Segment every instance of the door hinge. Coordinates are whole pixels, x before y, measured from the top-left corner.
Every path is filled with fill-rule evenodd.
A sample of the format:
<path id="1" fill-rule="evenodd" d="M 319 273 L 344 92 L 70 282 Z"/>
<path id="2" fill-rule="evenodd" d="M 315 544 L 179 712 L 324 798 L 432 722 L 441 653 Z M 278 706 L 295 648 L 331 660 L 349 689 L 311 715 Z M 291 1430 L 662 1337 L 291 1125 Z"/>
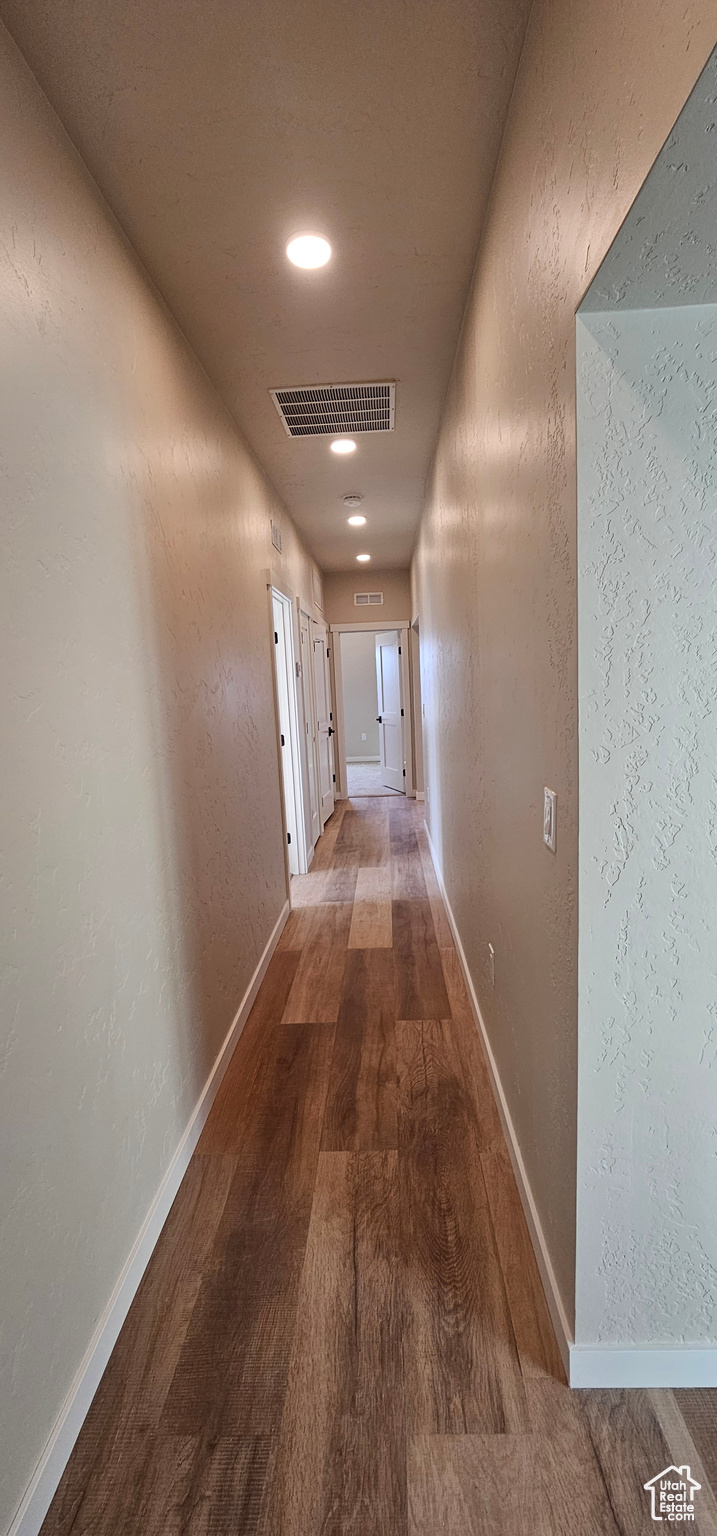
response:
<path id="1" fill-rule="evenodd" d="M 398 654 L 400 655 L 402 654 L 402 650 L 400 645 L 398 648 Z"/>
<path id="2" fill-rule="evenodd" d="M 404 715 L 404 710 L 402 707 L 400 712 L 401 716 L 402 718 Z"/>
<path id="3" fill-rule="evenodd" d="M 333 774 L 333 781 L 335 784 L 336 780 L 336 776 L 337 775 Z"/>
<path id="4" fill-rule="evenodd" d="M 406 771 L 404 767 L 403 772 L 403 776 L 406 777 Z"/>
<path id="5" fill-rule="evenodd" d="M 282 748 L 285 744 L 285 738 L 283 732 L 281 735 L 281 742 Z"/>
<path id="6" fill-rule="evenodd" d="M 327 658 L 331 657 L 330 656 L 330 652 L 328 646 L 326 652 Z"/>
<path id="7" fill-rule="evenodd" d="M 331 711 L 329 717 L 332 722 L 333 719 L 333 715 Z"/>
<path id="8" fill-rule="evenodd" d="M 291 834 L 287 832 L 287 843 L 291 845 Z"/>
<path id="9" fill-rule="evenodd" d="M 278 632 L 274 631 L 274 636 L 275 644 L 278 644 Z"/>

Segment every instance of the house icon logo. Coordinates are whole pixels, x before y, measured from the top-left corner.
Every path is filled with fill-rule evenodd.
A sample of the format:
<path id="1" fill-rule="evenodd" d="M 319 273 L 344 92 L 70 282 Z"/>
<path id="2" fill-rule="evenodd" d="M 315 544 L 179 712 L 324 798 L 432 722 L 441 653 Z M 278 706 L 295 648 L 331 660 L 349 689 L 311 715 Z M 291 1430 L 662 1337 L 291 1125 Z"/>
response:
<path id="1" fill-rule="evenodd" d="M 644 1489 L 651 1495 L 651 1517 L 653 1521 L 667 1520 L 673 1523 L 694 1522 L 694 1493 L 701 1489 L 701 1484 L 692 1478 L 689 1465 L 678 1467 L 671 1465 L 644 1484 Z"/>

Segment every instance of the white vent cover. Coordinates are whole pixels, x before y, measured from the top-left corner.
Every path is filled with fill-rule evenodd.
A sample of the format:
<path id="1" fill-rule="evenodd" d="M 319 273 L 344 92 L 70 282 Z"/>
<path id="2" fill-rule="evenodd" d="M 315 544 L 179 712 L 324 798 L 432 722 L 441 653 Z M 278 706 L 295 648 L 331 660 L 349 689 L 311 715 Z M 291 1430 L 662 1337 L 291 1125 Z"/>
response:
<path id="1" fill-rule="evenodd" d="M 383 605 L 383 592 L 375 593 L 354 593 L 354 606 L 364 606 Z"/>
<path id="2" fill-rule="evenodd" d="M 303 388 L 271 389 L 270 393 L 288 436 L 293 437 L 393 431 L 394 427 L 395 407 L 395 382 L 379 382 L 378 383 L 334 384 Z"/>
<path id="3" fill-rule="evenodd" d="M 279 525 L 272 520 L 271 523 L 271 535 L 272 545 L 276 548 L 278 552 L 282 553 L 282 535 Z"/>

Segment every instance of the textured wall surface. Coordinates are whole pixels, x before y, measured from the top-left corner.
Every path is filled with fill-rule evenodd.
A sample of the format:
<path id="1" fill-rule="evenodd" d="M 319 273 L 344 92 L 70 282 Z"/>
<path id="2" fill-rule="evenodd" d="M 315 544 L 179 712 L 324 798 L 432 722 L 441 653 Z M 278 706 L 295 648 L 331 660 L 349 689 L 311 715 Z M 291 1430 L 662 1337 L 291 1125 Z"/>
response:
<path id="1" fill-rule="evenodd" d="M 626 219 L 582 302 L 581 312 L 634 309 L 717 302 L 717 153 L 714 146 L 717 133 L 717 52 L 706 65 Z"/>
<path id="2" fill-rule="evenodd" d="M 324 577 L 324 616 L 329 623 L 340 623 L 369 622 L 375 617 L 381 620 L 410 620 L 410 576 L 408 570 L 372 571 L 370 566 L 362 568 L 357 565 L 355 571 L 337 573 L 327 572 Z M 368 610 L 354 606 L 354 592 L 381 591 L 384 595 L 383 606 Z"/>
<path id="3" fill-rule="evenodd" d="M 379 740 L 375 639 L 372 633 L 355 633 L 341 635 L 341 663 L 346 756 L 348 760 L 373 758 L 378 760 L 380 751 Z M 366 736 L 366 741 L 361 740 L 362 731 Z"/>
<path id="4" fill-rule="evenodd" d="M 668 7 L 656 0 L 602 0 L 579 8 L 565 0 L 536 0 L 529 25 L 422 521 L 414 572 L 415 607 L 420 614 L 427 816 L 478 993 L 566 1311 L 573 1312 L 575 1262 L 577 959 L 577 772 L 575 311 L 717 38 L 717 9 L 713 0 Z M 558 790 L 558 848 L 555 857 L 542 844 L 542 786 Z M 496 985 L 489 987 L 485 961 L 489 941 L 496 949 Z"/>
<path id="5" fill-rule="evenodd" d="M 717 307 L 703 306 L 590 316 L 578 322 L 578 375 L 580 722 L 580 1021 L 578 1243 L 576 1339 L 582 1343 L 717 1341 L 717 1144 L 715 1133 L 717 1090 L 717 619 L 714 582 L 717 565 Z"/>
<path id="6" fill-rule="evenodd" d="M 283 521 L 285 562 L 297 590 L 310 589 L 311 569 L 290 526 L 211 388 L 116 228 L 29 72 L 4 32 L 0 36 L 0 483 L 2 488 L 1 705 L 3 722 L 0 958 L 0 1294 L 2 1358 L 0 1401 L 0 1530 L 8 1526 L 286 897 L 264 569 L 270 565 L 269 515 Z"/>

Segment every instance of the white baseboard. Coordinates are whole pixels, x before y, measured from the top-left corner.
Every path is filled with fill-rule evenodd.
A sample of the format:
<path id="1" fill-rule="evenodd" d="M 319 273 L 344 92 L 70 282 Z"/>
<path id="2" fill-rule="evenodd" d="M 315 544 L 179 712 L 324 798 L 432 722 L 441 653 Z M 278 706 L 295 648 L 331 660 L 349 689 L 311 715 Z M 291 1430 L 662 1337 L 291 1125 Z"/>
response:
<path id="1" fill-rule="evenodd" d="M 286 901 L 254 973 L 182 1137 L 97 1327 L 16 1515 L 7 1536 L 38 1536 L 41 1527 L 144 1272 L 160 1235 L 222 1080 L 290 911 Z"/>
<path id="2" fill-rule="evenodd" d="M 660 1347 L 637 1345 L 633 1347 L 572 1345 L 570 1352 L 570 1386 L 576 1388 L 674 1388 L 717 1387 L 717 1347 L 706 1347 L 681 1345 Z"/>
<path id="3" fill-rule="evenodd" d="M 437 879 L 479 1032 L 515 1176 L 563 1363 L 569 1380 L 571 1369 L 572 1333 L 560 1294 L 536 1205 L 531 1190 L 516 1133 L 506 1099 L 457 926 L 446 891 L 442 872 L 427 824 L 425 824 L 426 835 Z"/>
<path id="4" fill-rule="evenodd" d="M 380 765 L 380 758 L 372 756 L 370 757 L 354 757 L 347 757 L 346 760 L 347 765 L 356 764 L 371 764 Z"/>

